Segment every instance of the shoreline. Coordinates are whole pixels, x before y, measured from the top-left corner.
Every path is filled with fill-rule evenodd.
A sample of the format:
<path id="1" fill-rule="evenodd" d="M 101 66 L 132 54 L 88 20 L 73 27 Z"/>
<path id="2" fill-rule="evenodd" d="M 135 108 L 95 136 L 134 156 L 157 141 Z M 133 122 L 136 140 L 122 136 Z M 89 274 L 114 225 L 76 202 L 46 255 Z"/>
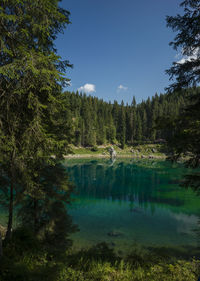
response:
<path id="1" fill-rule="evenodd" d="M 104 159 L 102 158 L 109 159 L 110 159 L 110 155 L 98 154 L 69 154 L 64 156 L 64 159 L 80 159 L 97 158 Z M 165 155 L 142 155 L 124 154 L 120 154 L 118 155 L 117 155 L 116 159 L 121 158 L 144 159 L 162 159 L 164 160 L 168 157 Z"/>

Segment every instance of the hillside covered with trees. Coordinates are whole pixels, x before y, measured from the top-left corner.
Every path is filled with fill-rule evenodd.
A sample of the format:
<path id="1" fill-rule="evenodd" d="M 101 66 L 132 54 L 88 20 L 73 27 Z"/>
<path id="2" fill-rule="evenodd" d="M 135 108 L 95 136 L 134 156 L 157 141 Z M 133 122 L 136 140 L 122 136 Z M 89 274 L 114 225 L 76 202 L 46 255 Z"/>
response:
<path id="1" fill-rule="evenodd" d="M 68 92 L 63 93 L 63 103 L 66 109 L 65 118 L 68 125 L 69 134 L 68 135 L 68 142 L 78 146 L 90 146 L 106 144 L 120 144 L 123 149 L 125 144 L 131 145 L 138 142 L 152 142 L 158 139 L 165 139 L 170 137 L 175 132 L 167 128 L 160 130 L 156 121 L 159 119 L 178 116 L 187 104 L 191 102 L 189 97 L 194 94 L 199 92 L 199 88 L 196 88 L 173 93 L 174 94 L 156 94 L 152 98 L 137 104 L 134 96 L 131 105 L 127 104 L 125 105 L 123 101 L 120 104 L 116 101 L 112 104 L 97 98 L 80 93 Z"/>

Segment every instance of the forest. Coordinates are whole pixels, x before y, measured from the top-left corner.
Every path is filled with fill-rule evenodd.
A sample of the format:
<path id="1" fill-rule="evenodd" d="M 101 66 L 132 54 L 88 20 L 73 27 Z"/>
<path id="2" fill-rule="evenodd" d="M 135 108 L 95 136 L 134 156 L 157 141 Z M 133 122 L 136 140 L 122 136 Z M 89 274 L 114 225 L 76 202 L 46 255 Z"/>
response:
<path id="1" fill-rule="evenodd" d="M 113 104 L 110 102 L 106 102 L 96 97 L 88 96 L 86 94 L 70 92 L 64 92 L 63 97 L 66 108 L 66 123 L 68 124 L 70 132 L 68 142 L 72 143 L 76 146 L 85 146 L 83 147 L 106 144 L 119 144 L 123 150 L 125 144 L 128 145 L 132 145 L 138 143 L 153 142 L 158 139 L 168 139 L 173 136 L 175 129 L 158 125 L 163 117 L 166 119 L 169 118 L 176 118 L 191 101 L 192 96 L 199 93 L 200 89 L 198 88 L 191 89 L 174 92 L 171 94 L 156 94 L 152 98 L 137 104 L 134 96 L 131 105 L 126 104 L 126 106 L 123 101 L 119 104 L 115 100 Z"/>

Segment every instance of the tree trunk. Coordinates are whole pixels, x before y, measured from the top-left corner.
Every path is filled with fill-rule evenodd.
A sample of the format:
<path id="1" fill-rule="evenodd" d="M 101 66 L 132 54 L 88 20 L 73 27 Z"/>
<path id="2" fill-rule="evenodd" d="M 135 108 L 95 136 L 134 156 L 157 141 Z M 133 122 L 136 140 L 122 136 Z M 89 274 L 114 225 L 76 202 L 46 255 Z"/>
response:
<path id="1" fill-rule="evenodd" d="M 14 161 L 15 157 L 15 149 L 14 149 L 12 154 L 11 161 L 11 176 L 10 193 L 9 210 L 9 216 L 8 220 L 7 229 L 5 237 L 5 242 L 9 241 L 11 238 L 12 231 L 13 219 L 13 211 L 14 195 L 13 196 L 14 191 L 15 173 Z"/>
<path id="2" fill-rule="evenodd" d="M 1 230 L 0 233 L 0 261 L 3 255 L 2 243 L 2 239 Z"/>
<path id="3" fill-rule="evenodd" d="M 38 201 L 35 197 L 33 200 L 34 200 L 34 231 L 36 235 L 38 228 Z"/>
<path id="4" fill-rule="evenodd" d="M 13 193 L 14 187 L 13 178 L 11 179 L 10 194 L 9 210 L 9 217 L 8 221 L 6 234 L 5 236 L 5 240 L 6 242 L 10 240 L 11 238 L 12 227 L 13 221 Z"/>

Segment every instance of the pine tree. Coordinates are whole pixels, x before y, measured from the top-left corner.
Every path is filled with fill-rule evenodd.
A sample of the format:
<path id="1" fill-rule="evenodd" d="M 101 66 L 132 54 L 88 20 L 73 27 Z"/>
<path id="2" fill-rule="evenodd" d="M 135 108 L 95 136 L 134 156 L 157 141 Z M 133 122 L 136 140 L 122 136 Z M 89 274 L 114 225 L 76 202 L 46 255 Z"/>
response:
<path id="1" fill-rule="evenodd" d="M 106 130 L 106 138 L 108 142 L 109 143 L 114 144 L 116 139 L 116 129 L 114 125 L 113 116 L 112 118 L 111 110 L 109 111 L 108 120 L 108 124 Z"/>
<path id="2" fill-rule="evenodd" d="M 137 111 L 137 122 L 136 133 L 136 137 L 139 142 L 142 140 L 142 124 L 141 117 L 139 111 Z"/>
<path id="3" fill-rule="evenodd" d="M 73 93 L 68 92 L 63 94 L 63 99 L 62 104 L 66 110 L 61 112 L 61 117 L 58 112 L 56 120 L 63 124 L 63 131 L 67 132 L 67 141 L 76 145 L 91 146 L 98 144 L 114 143 L 117 141 L 121 144 L 121 107 L 115 100 L 114 104 L 105 102 L 95 97 L 89 96 L 85 94 Z M 174 134 L 174 129 L 167 128 L 161 131 L 157 125 L 157 119 L 161 117 L 173 116 L 177 116 L 184 106 L 189 103 L 188 98 L 195 90 L 188 90 L 190 91 L 178 92 L 174 92 L 173 95 L 161 94 L 159 97 L 156 93 L 152 100 L 148 97 L 147 101 L 143 101 L 137 105 L 134 97 L 131 105 L 127 104 L 122 106 L 125 114 L 125 144 L 133 144 L 135 140 L 138 140 L 138 133 L 140 140 L 150 140 L 154 141 L 157 138 L 166 138 L 166 137 Z M 139 112 L 140 117 L 137 118 Z M 57 132 L 60 130 L 58 127 Z"/>
<path id="4" fill-rule="evenodd" d="M 132 145 L 133 143 L 136 138 L 136 124 L 137 120 L 136 115 L 136 101 L 134 96 L 131 104 L 131 141 Z"/>
<path id="5" fill-rule="evenodd" d="M 143 139 L 146 139 L 147 135 L 147 116 L 145 108 L 143 109 L 142 124 L 142 131 Z"/>
<path id="6" fill-rule="evenodd" d="M 122 100 L 120 107 L 119 128 L 120 129 L 119 134 L 119 139 L 121 146 L 122 149 L 124 149 L 126 136 L 126 123 L 125 114 L 124 103 Z"/>
<path id="7" fill-rule="evenodd" d="M 180 62 L 174 62 L 172 67 L 167 72 L 170 76 L 171 79 L 176 78 L 176 81 L 169 86 L 168 89 L 171 93 L 175 89 L 179 89 L 193 87 L 193 88 L 199 85 L 200 79 L 200 74 L 199 70 L 200 64 L 200 54 L 199 50 L 200 42 L 200 24 L 199 26 L 200 18 L 200 0 L 185 0 L 179 5 L 184 8 L 184 13 L 180 15 L 180 14 L 174 17 L 167 17 L 167 26 L 173 28 L 171 29 L 178 32 L 173 42 L 169 43 L 176 50 L 181 48 L 183 56 L 186 57 Z M 179 158 L 181 154 L 186 154 L 190 153 L 190 158 L 187 164 L 192 167 L 195 168 L 199 167 L 200 163 L 200 131 L 199 127 L 200 121 L 200 98 L 199 89 L 197 89 L 197 93 L 193 95 L 190 101 L 190 105 L 186 107 L 185 111 L 177 118 L 169 122 L 175 132 L 174 138 L 170 140 L 170 145 L 173 149 L 175 159 Z M 200 189 L 200 175 L 197 171 L 196 175 L 190 176 L 189 175 L 187 184 L 189 184 L 196 189 Z"/>
<path id="8" fill-rule="evenodd" d="M 66 145 L 65 139 L 63 139 L 64 133 L 60 127 L 59 134 L 55 133 L 57 128 L 62 124 L 55 122 L 55 118 L 62 107 L 61 98 L 61 87 L 67 83 L 68 79 L 64 78 L 62 72 L 68 66 L 70 66 L 68 62 L 62 62 L 56 52 L 53 42 L 57 35 L 69 22 L 69 12 L 58 7 L 58 1 L 51 1 L 51 5 L 48 1 L 24 1 L 6 0 L 1 2 L 0 7 L 0 37 L 1 41 L 0 66 L 0 142 L 1 166 L 7 176 L 10 180 L 9 185 L 9 216 L 6 236 L 6 240 L 10 240 L 13 217 L 13 207 L 15 198 L 18 191 L 18 176 L 27 173 L 24 177 L 24 181 L 29 178 L 30 159 L 38 159 L 45 157 L 50 160 L 50 155 L 54 154 L 60 157 Z M 27 188 L 31 189 L 32 183 L 27 181 Z"/>
<path id="9" fill-rule="evenodd" d="M 47 259 L 59 260 L 63 255 L 72 243 L 68 236 L 77 229 L 73 223 L 67 212 L 67 206 L 66 204 L 70 202 L 70 194 L 74 187 L 69 182 L 65 167 L 60 164 L 55 159 L 51 165 L 44 162 L 46 161 L 32 163 L 34 172 L 31 177 L 35 187 L 29 194 L 30 195 L 23 198 L 18 209 L 18 218 L 22 224 L 22 231 L 26 231 L 26 229 L 33 230 L 35 238 L 40 246 L 38 251 L 48 253 Z M 22 188 L 27 189 L 22 180 L 21 184 Z"/>

